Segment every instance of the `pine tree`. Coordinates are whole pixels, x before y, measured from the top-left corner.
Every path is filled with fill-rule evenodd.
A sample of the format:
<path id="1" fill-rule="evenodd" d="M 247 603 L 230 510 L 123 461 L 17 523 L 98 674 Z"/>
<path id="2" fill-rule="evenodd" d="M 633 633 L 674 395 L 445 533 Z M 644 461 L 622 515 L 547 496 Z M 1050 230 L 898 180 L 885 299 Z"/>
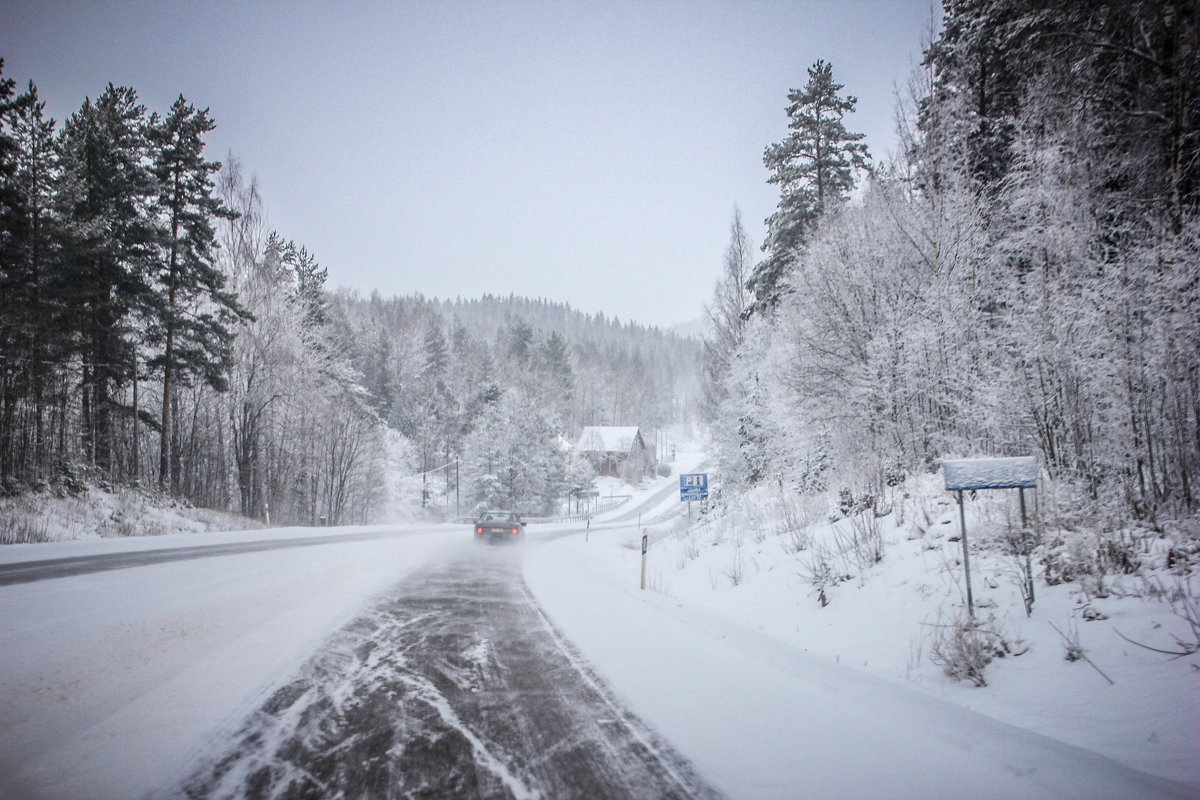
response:
<path id="1" fill-rule="evenodd" d="M 0 58 L 0 390 L 0 478 L 8 478 L 14 473 L 15 447 L 14 424 L 21 383 L 29 366 L 25 358 L 28 342 L 28 320 L 25 316 L 24 290 L 28 283 L 27 264 L 24 255 L 24 245 L 28 238 L 27 205 L 18 184 L 18 167 L 20 147 L 13 130 L 15 120 L 29 103 L 26 96 L 15 97 L 15 81 L 2 77 L 3 61 Z"/>
<path id="2" fill-rule="evenodd" d="M 320 266 L 315 257 L 305 247 L 290 244 L 285 259 L 293 271 L 295 278 L 295 287 L 292 301 L 302 310 L 304 326 L 310 330 L 317 330 L 329 322 L 328 304 L 325 294 L 325 285 L 329 269 Z"/>
<path id="3" fill-rule="evenodd" d="M 82 361 L 81 397 L 82 440 L 84 456 L 106 473 L 112 469 L 114 412 L 122 410 L 114 398 L 115 390 L 132 376 L 134 325 L 153 303 L 151 274 L 157 251 L 156 225 L 151 210 L 157 187 L 149 166 L 145 111 L 133 89 L 109 85 L 94 103 L 89 100 L 67 120 L 60 135 L 61 181 L 56 195 L 65 228 L 62 296 L 76 328 L 77 349 Z"/>
<path id="4" fill-rule="evenodd" d="M 151 117 L 148 134 L 155 151 L 153 172 L 157 185 L 161 230 L 162 263 L 157 267 L 158 294 L 151 328 L 152 340 L 162 344 L 162 353 L 149 360 L 149 366 L 162 372 L 163 393 L 160 444 L 159 487 L 177 486 L 172 474 L 172 414 L 177 384 L 187 385 L 198 376 L 215 389 L 224 390 L 231 353 L 233 334 L 229 325 L 242 311 L 235 297 L 224 289 L 225 277 L 214 265 L 214 252 L 217 246 L 214 220 L 233 214 L 214 194 L 213 176 L 222 165 L 204 159 L 204 136 L 216 126 L 205 110 L 197 110 L 180 95 L 165 118 Z"/>
<path id="5" fill-rule="evenodd" d="M 5 258 L 4 305 L 5 332 L 0 334 L 9 363 L 2 365 L 19 376 L 17 381 L 5 380 L 4 430 L 10 435 L 14 429 L 12 415 L 16 396 L 27 397 L 33 417 L 32 443 L 26 447 L 20 471 L 35 479 L 43 479 L 48 462 L 44 399 L 47 386 L 65 352 L 64 317 L 58 299 L 58 248 L 62 230 L 53 208 L 57 161 L 53 120 L 44 119 L 44 102 L 40 101 L 36 87 L 31 81 L 27 91 L 13 106 L 10 118 L 11 130 L 18 149 L 16 168 L 13 179 L 19 202 L 20 217 L 3 225 L 10 233 L 11 256 Z M 9 447 L 3 446 L 3 461 L 8 464 Z"/>
<path id="6" fill-rule="evenodd" d="M 763 248 L 769 255 L 756 268 L 748 283 L 755 296 L 757 309 L 770 310 L 776 306 L 783 290 L 783 280 L 796 254 L 823 213 L 845 199 L 853 188 L 857 174 L 868 171 L 868 153 L 862 134 L 846 131 L 843 118 L 854 110 L 857 98 L 839 94 L 844 87 L 834 81 L 831 65 L 819 59 L 808 71 L 809 79 L 803 89 L 789 91 L 787 113 L 791 132 L 782 142 L 770 145 L 763 155 L 764 164 L 771 172 L 768 182 L 780 186 L 779 209 L 767 220 L 768 232 Z"/>

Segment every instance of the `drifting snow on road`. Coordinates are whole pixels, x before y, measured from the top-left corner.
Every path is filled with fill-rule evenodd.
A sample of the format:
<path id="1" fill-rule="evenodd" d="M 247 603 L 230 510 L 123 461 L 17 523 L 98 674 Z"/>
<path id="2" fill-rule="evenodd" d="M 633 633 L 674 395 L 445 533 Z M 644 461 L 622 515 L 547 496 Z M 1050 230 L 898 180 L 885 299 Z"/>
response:
<path id="1" fill-rule="evenodd" d="M 621 708 L 552 628 L 523 586 L 519 549 L 481 547 L 478 552 L 413 578 L 337 633 L 291 682 L 279 689 L 246 722 L 229 750 L 209 755 L 181 790 L 188 798 L 268 797 L 382 797 L 583 798 L 609 797 L 706 798 L 720 796 L 698 778 L 693 769 L 633 716 Z"/>

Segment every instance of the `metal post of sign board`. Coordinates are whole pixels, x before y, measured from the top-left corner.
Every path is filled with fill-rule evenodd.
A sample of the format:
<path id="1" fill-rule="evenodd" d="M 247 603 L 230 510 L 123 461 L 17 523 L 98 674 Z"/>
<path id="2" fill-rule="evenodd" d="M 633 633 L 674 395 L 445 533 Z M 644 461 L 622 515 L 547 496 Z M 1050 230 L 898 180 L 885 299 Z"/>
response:
<path id="1" fill-rule="evenodd" d="M 966 526 L 965 523 L 965 507 L 963 491 L 958 489 L 958 502 L 960 509 L 960 524 L 963 553 L 963 559 L 967 604 L 969 617 L 973 618 L 973 597 L 970 579 L 969 560 L 969 551 Z"/>
<path id="2" fill-rule="evenodd" d="M 1031 613 L 1034 601 L 1034 587 L 1031 557 L 1033 546 L 1033 536 L 1028 524 L 1025 494 L 1025 487 L 1018 487 L 1021 518 L 1021 540 L 1026 562 L 1025 571 L 1027 598 L 1026 609 L 1027 615 Z"/>

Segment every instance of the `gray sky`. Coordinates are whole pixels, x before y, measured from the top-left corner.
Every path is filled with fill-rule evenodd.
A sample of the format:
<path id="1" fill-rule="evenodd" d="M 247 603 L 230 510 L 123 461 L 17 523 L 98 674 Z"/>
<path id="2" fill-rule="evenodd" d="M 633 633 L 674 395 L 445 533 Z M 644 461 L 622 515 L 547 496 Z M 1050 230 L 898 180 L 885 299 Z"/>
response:
<path id="1" fill-rule="evenodd" d="M 329 285 L 449 298 L 491 294 L 543 297 L 591 312 L 663 327 L 699 318 L 719 273 L 735 203 L 757 246 L 778 197 L 760 160 L 765 146 L 786 136 L 786 93 L 806 81 L 806 68 L 822 57 L 860 103 L 847 128 L 863 132 L 876 160 L 893 148 L 895 98 L 927 38 L 931 15 L 929 0 L 765 2 L 56 2 L 52 0 L 0 0 L 0 49 L 6 77 L 35 81 L 51 115 L 61 121 L 110 82 L 133 87 L 150 110 L 164 112 L 179 94 L 211 112 L 219 127 L 210 135 L 208 156 L 221 160 L 231 150 L 260 181 L 271 228 L 307 247 L 329 271 Z"/>

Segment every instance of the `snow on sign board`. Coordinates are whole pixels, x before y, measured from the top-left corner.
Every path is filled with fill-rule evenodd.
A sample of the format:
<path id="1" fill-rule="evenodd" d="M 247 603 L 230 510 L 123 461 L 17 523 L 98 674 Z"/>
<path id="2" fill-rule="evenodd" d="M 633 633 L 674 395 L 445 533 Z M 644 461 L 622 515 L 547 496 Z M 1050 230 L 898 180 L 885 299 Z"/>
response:
<path id="1" fill-rule="evenodd" d="M 982 458 L 949 460 L 943 462 L 946 489 L 950 491 L 961 490 L 1021 488 L 1035 488 L 1037 483 L 1037 467 L 1035 457 Z"/>
<path id="2" fill-rule="evenodd" d="M 680 474 L 680 489 L 681 501 L 706 500 L 708 492 L 708 477 L 706 473 L 700 473 L 696 474 Z"/>

